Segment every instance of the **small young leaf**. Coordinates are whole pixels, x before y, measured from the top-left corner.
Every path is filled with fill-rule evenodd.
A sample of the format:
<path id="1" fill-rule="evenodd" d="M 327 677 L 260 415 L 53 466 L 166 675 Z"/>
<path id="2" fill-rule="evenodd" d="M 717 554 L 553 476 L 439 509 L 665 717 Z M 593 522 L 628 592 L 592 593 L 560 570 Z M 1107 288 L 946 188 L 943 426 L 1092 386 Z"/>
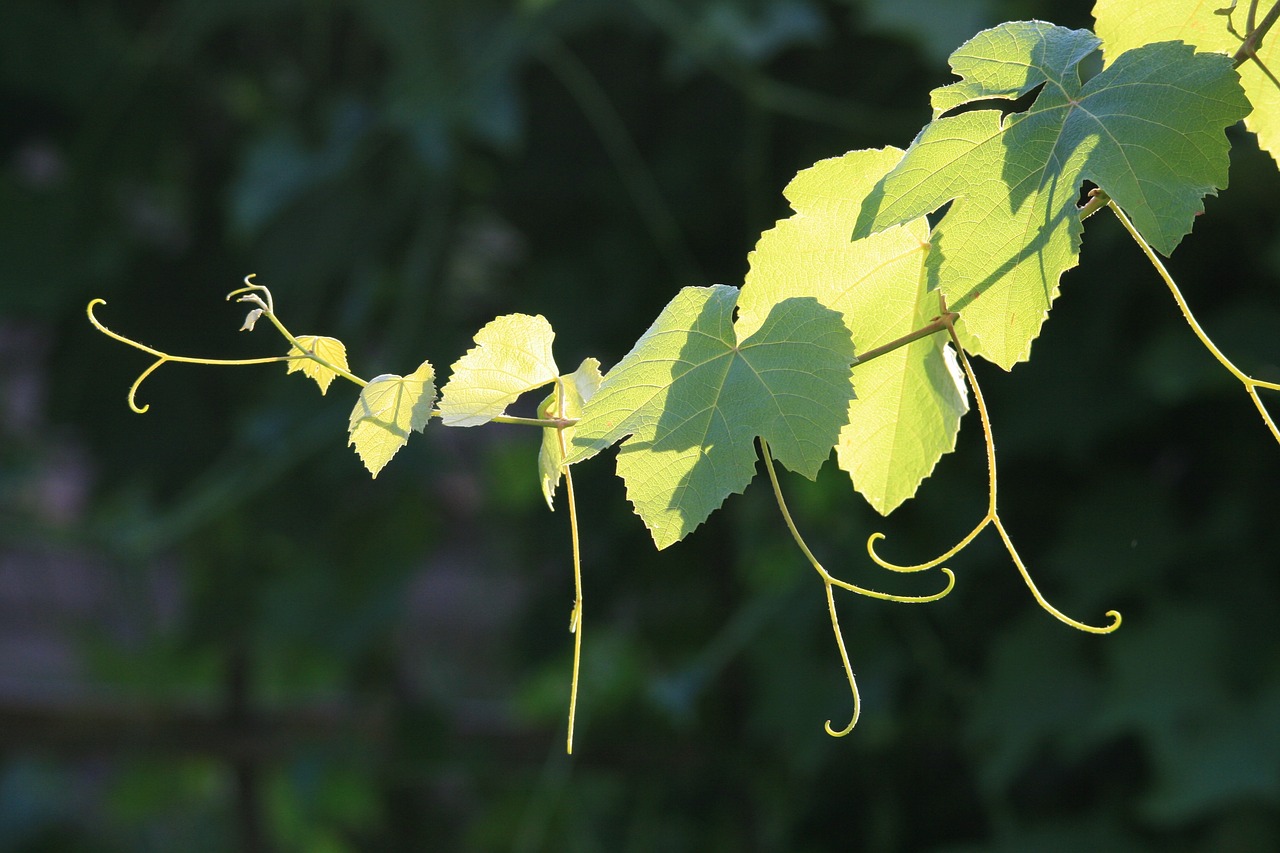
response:
<path id="1" fill-rule="evenodd" d="M 1014 22 L 980 33 L 956 51 L 950 62 L 963 81 L 934 91 L 935 119 L 920 132 L 902 160 L 866 198 L 853 233 L 858 238 L 953 204 L 934 230 L 927 265 L 930 287 L 941 287 L 967 335 L 965 347 L 1008 369 L 1026 357 L 1056 295 L 1061 274 L 1076 265 L 1082 225 L 1075 209 L 1083 179 L 1096 183 L 1128 213 L 1141 233 L 1159 251 L 1168 255 L 1189 230 L 1205 195 L 1226 186 L 1229 147 L 1224 131 L 1250 109 L 1227 56 L 1196 53 L 1187 45 L 1168 41 L 1129 51 L 1082 86 L 1078 64 L 1101 43 L 1091 32 L 1068 30 L 1041 22 Z M 940 114 L 965 103 L 992 98 L 1016 98 L 1044 86 L 1029 110 L 1003 117 L 998 110 L 979 109 L 952 116 Z"/>
<path id="2" fill-rule="evenodd" d="M 1173 40 L 1183 41 L 1203 51 L 1233 54 L 1241 47 L 1241 39 L 1229 31 L 1227 16 L 1216 13 L 1227 6 L 1228 2 L 1194 3 L 1185 0 L 1098 0 L 1094 9 L 1097 33 L 1103 40 L 1105 58 L 1109 63 L 1127 51 L 1149 43 Z M 1244 91 L 1254 110 L 1245 118 L 1245 125 L 1258 136 L 1258 144 L 1280 162 L 1280 88 L 1261 66 L 1276 74 L 1280 69 L 1280 32 L 1272 28 L 1257 49 L 1258 62 L 1249 60 L 1238 68 Z M 1243 36 L 1247 18 L 1247 3 L 1240 3 L 1231 18 L 1237 31 Z"/>
<path id="3" fill-rule="evenodd" d="M 585 407 L 576 428 L 568 465 L 586 459 L 625 437 L 617 459 L 617 472 L 626 483 L 628 495 L 660 550 L 683 538 L 718 508 L 729 494 L 743 491 L 756 472 L 756 436 L 766 438 L 774 455 L 785 466 L 812 479 L 831 452 L 853 396 L 850 367 L 854 359 L 852 342 L 840 316 L 811 298 L 789 298 L 775 305 L 758 329 L 743 341 L 734 329 L 733 314 L 739 291 L 727 285 L 683 288 L 617 366 L 613 368 Z"/>
<path id="4" fill-rule="evenodd" d="M 239 331 L 253 331 L 257 321 L 263 313 L 263 308 L 256 308 L 249 311 Z"/>
<path id="5" fill-rule="evenodd" d="M 553 391 L 539 406 L 539 416 L 545 418 L 563 417 L 568 418 L 580 418 L 584 404 L 594 395 L 603 380 L 597 359 L 587 357 L 573 374 L 560 377 Z M 564 434 L 564 447 L 570 447 L 576 427 L 567 427 L 562 430 L 551 428 L 544 429 L 538 463 L 542 490 L 549 507 L 554 510 L 554 495 L 562 474 L 562 468 L 565 457 L 561 450 L 560 432 Z M 564 388 L 564 406 L 560 406 L 559 391 Z"/>
<path id="6" fill-rule="evenodd" d="M 504 413 L 505 409 L 522 394 L 555 380 L 558 374 L 551 350 L 554 333 L 548 321 L 540 315 L 511 314 L 496 318 L 484 326 L 475 336 L 476 346 L 463 355 L 451 368 L 451 377 L 442 390 L 440 408 L 444 425 L 461 427 L 481 425 Z"/>
<path id="7" fill-rule="evenodd" d="M 924 217 L 853 242 L 847 239 L 866 193 L 902 158 L 900 149 L 854 151 L 799 172 L 784 191 L 796 213 L 764 233 L 748 258 L 750 267 L 739 301 L 738 333 L 747 335 L 761 324 L 775 303 L 792 296 L 810 296 L 842 314 L 858 353 L 879 347 L 926 325 L 940 313 L 937 295 L 925 289 L 924 263 L 928 250 L 928 225 Z M 967 409 L 965 386 L 944 332 L 916 341 L 852 369 L 858 396 L 848 404 L 848 416 L 837 445 L 838 465 L 849 472 L 854 486 L 876 510 L 886 515 L 915 493 L 943 453 L 953 451 L 961 417 Z"/>
<path id="8" fill-rule="evenodd" d="M 426 360 L 413 373 L 406 377 L 390 374 L 379 375 L 365 386 L 351 414 L 349 426 L 350 445 L 354 445 L 357 453 L 374 478 L 407 441 L 411 431 L 423 431 L 429 419 L 435 398 L 434 369 Z"/>
<path id="9" fill-rule="evenodd" d="M 288 363 L 287 373 L 301 372 L 315 381 L 324 395 L 333 380 L 339 375 L 329 368 L 310 358 L 296 346 L 291 346 L 288 354 L 291 359 Z M 308 352 L 312 353 L 344 371 L 348 370 L 345 347 L 343 343 L 335 338 L 323 336 L 299 335 L 296 339 Z"/>

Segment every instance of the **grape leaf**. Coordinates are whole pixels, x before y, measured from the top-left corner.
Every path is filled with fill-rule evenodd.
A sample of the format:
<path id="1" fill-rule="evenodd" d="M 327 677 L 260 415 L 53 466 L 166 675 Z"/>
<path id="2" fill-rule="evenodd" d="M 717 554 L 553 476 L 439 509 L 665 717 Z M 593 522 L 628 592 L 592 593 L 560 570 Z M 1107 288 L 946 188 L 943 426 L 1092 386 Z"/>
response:
<path id="1" fill-rule="evenodd" d="M 743 340 L 734 329 L 733 313 L 739 292 L 735 287 L 683 288 L 628 353 L 607 375 L 578 422 L 567 464 L 584 460 L 627 436 L 618 453 L 617 471 L 626 484 L 628 495 L 660 550 L 683 538 L 718 508 L 729 494 L 743 491 L 756 472 L 755 436 L 766 438 L 775 458 L 791 470 L 813 479 L 834 445 L 853 394 L 849 368 L 854 360 L 852 342 L 839 314 L 806 297 L 778 302 L 755 332 Z"/>
<path id="2" fill-rule="evenodd" d="M 554 391 L 539 405 L 539 416 L 545 418 L 577 418 L 581 416 L 583 406 L 594 394 L 603 380 L 597 358 L 586 358 L 573 374 L 560 377 Z M 571 426 L 563 429 L 544 428 L 538 463 L 542 490 L 549 507 L 554 511 L 554 495 L 560 479 L 565 456 L 561 449 L 560 432 L 564 434 L 564 447 L 569 448 L 576 428 Z M 560 404 L 560 390 L 564 390 L 564 406 Z"/>
<path id="3" fill-rule="evenodd" d="M 858 238 L 952 204 L 933 232 L 932 248 L 925 264 L 931 287 L 940 287 L 952 309 L 960 312 L 966 347 L 1007 369 L 1026 358 L 1057 292 L 1060 275 L 1076 264 L 1082 226 L 1075 210 L 1082 182 L 1087 179 L 1101 187 L 1128 213 L 1148 242 L 1167 255 L 1190 229 L 1204 196 L 1226 186 L 1229 148 L 1224 131 L 1249 110 L 1228 57 L 1195 53 L 1190 46 L 1173 42 L 1148 45 L 1126 53 L 1082 86 L 1078 64 L 1097 49 L 1100 40 L 1088 31 L 1068 30 L 1041 22 L 1013 22 L 979 33 L 952 55 L 951 65 L 962 81 L 933 91 L 935 119 L 920 132 L 899 164 L 868 194 L 853 233 Z M 979 109 L 948 117 L 941 113 L 979 99 L 1019 97 L 1043 87 L 1027 111 L 1003 117 L 998 110 Z"/>
<path id="4" fill-rule="evenodd" d="M 363 388 L 350 417 L 349 427 L 350 445 L 354 445 L 357 453 L 374 478 L 407 441 L 411 431 L 422 431 L 429 420 L 435 396 L 434 370 L 430 362 L 424 361 L 413 373 L 406 377 L 390 374 L 379 375 Z"/>
<path id="5" fill-rule="evenodd" d="M 328 388 L 333 380 L 339 375 L 329 368 L 305 356 L 304 350 L 313 353 L 333 365 L 345 371 L 349 370 L 344 343 L 334 338 L 325 336 L 300 335 L 295 338 L 304 349 L 292 344 L 287 356 L 291 359 L 288 363 L 287 374 L 300 371 L 319 385 L 322 395 L 326 394 Z M 249 315 L 261 311 L 257 309 Z"/>
<path id="6" fill-rule="evenodd" d="M 929 226 L 923 217 L 850 243 L 848 235 L 865 195 L 902 157 L 901 149 L 854 151 L 799 172 L 784 192 L 796 213 L 764 233 L 749 257 L 750 268 L 739 301 L 738 334 L 748 335 L 759 327 L 773 305 L 790 296 L 811 296 L 841 314 L 859 353 L 878 347 L 923 326 L 940 313 L 937 295 L 926 291 L 924 271 Z M 913 495 L 944 453 L 953 450 L 961 416 L 967 409 L 965 386 L 945 333 L 919 340 L 852 369 L 858 398 L 851 400 L 836 449 L 839 466 L 850 473 L 854 487 L 882 514 L 887 514 Z"/>
<path id="7" fill-rule="evenodd" d="M 511 314 L 499 317 L 486 324 L 474 337 L 478 345 L 463 355 L 451 368 L 451 377 L 442 390 L 440 408 L 444 425 L 460 427 L 481 425 L 504 413 L 506 408 L 525 392 L 554 381 L 558 374 L 551 350 L 554 333 L 548 321 L 540 315 Z"/>
<path id="8" fill-rule="evenodd" d="M 1225 2 L 1190 2 L 1186 0 L 1146 0 L 1138 4 L 1131 0 L 1098 0 L 1094 8 L 1096 31 L 1103 41 L 1105 58 L 1109 62 L 1128 50 L 1153 42 L 1179 39 L 1201 50 L 1235 54 L 1242 40 L 1228 31 L 1228 18 L 1215 12 L 1229 4 Z M 1260 146 L 1280 162 L 1280 87 L 1256 61 L 1248 61 L 1238 68 L 1244 91 L 1254 110 L 1245 118 L 1245 125 L 1257 135 Z M 1272 28 L 1257 50 L 1257 57 L 1273 75 L 1280 71 L 1280 33 Z M 1236 30 L 1243 35 L 1247 22 L 1246 4 L 1240 4 L 1232 19 Z"/>

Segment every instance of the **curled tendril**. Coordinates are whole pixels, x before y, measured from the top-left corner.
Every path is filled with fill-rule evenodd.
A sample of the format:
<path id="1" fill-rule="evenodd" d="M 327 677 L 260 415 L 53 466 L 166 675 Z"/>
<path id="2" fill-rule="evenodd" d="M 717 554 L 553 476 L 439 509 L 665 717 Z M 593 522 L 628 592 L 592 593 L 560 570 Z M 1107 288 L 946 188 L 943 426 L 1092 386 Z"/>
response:
<path id="1" fill-rule="evenodd" d="M 861 709 L 859 692 L 840 628 L 835 604 L 832 585 L 827 582 L 825 589 L 830 619 L 834 636 L 851 692 L 853 708 L 850 721 L 842 730 L 835 730 L 830 719 L 824 722 L 824 730 L 830 737 L 843 737 L 851 733 L 858 721 Z"/>
<path id="2" fill-rule="evenodd" d="M 288 356 L 281 356 L 244 359 L 212 359 L 175 355 L 167 353 L 120 334 L 108 328 L 95 316 L 95 309 L 100 305 L 105 305 L 106 301 L 100 298 L 94 298 L 88 304 L 86 310 L 87 317 L 94 327 L 107 336 L 126 345 L 155 357 L 155 361 L 140 374 L 130 387 L 127 397 L 129 408 L 136 413 L 143 414 L 149 410 L 149 404 L 141 405 L 137 404 L 137 393 L 142 382 L 163 365 L 169 362 L 228 366 L 235 366 L 274 363 L 288 360 Z M 266 290 L 255 285 L 250 286 Z"/>
<path id="3" fill-rule="evenodd" d="M 1122 617 L 1118 611 L 1110 610 L 1105 615 L 1112 621 L 1104 626 L 1096 626 L 1081 622 L 1066 615 L 1049 603 L 1037 587 L 1005 528 L 997 510 L 997 485 L 994 440 L 988 411 L 975 375 L 956 333 L 952 322 L 948 320 L 946 325 L 968 383 L 972 389 L 983 429 L 989 469 L 989 488 L 987 512 L 971 531 L 944 553 L 928 561 L 911 565 L 900 565 L 889 562 L 876 553 L 875 544 L 886 537 L 881 532 L 874 533 L 866 540 L 869 557 L 881 568 L 897 572 L 916 572 L 934 568 L 949 560 L 970 544 L 988 525 L 995 527 L 1009 556 L 1035 600 L 1044 610 L 1066 625 L 1088 633 L 1101 634 L 1111 633 L 1121 625 Z M 942 310 L 946 316 L 946 305 L 943 299 Z"/>
<path id="4" fill-rule="evenodd" d="M 273 298 L 270 291 L 266 286 L 253 283 L 256 274 L 249 274 L 244 279 L 244 286 L 228 293 L 225 298 L 229 301 L 234 297 L 238 296 L 237 302 L 251 302 L 258 305 L 270 314 L 274 314 Z"/>
<path id="5" fill-rule="evenodd" d="M 949 569 L 944 567 L 940 571 L 947 576 L 947 584 L 940 592 L 919 596 L 899 595 L 871 590 L 839 579 L 822 570 L 820 573 L 828 586 L 835 586 L 871 598 L 902 603 L 926 603 L 936 601 L 948 595 L 955 586 L 955 574 Z"/>
<path id="6" fill-rule="evenodd" d="M 774 493 L 776 501 L 785 523 L 794 540 L 808 561 L 823 581 L 833 633 L 852 696 L 853 709 L 850 722 L 842 729 L 838 730 L 833 727 L 831 719 L 824 722 L 824 729 L 831 737 L 843 737 L 852 731 L 860 717 L 860 695 L 840 627 L 834 599 L 834 588 L 839 588 L 873 598 L 903 603 L 924 603 L 938 600 L 950 593 L 955 584 L 955 574 L 947 568 L 940 569 L 947 577 L 946 587 L 939 592 L 921 596 L 911 596 L 886 593 L 867 589 L 834 577 L 822 566 L 807 545 L 796 526 L 785 501 L 767 442 L 761 438 L 761 453 Z"/>
<path id="7" fill-rule="evenodd" d="M 911 565 L 898 565 L 885 560 L 877 554 L 874 547 L 876 542 L 886 538 L 884 534 L 879 532 L 874 533 L 868 538 L 866 547 L 870 558 L 879 566 L 887 570 L 902 573 L 911 573 L 927 570 L 936 567 L 950 559 L 970 544 L 977 535 L 992 521 L 989 516 L 983 518 L 970 533 L 965 536 L 953 547 L 937 557 L 922 563 Z"/>

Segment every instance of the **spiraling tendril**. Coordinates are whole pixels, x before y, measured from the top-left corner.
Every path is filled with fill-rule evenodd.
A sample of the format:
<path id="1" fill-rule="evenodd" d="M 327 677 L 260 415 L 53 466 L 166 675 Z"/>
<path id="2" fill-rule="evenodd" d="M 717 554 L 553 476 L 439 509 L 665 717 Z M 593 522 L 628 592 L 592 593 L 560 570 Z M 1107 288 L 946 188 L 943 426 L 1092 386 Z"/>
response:
<path id="1" fill-rule="evenodd" d="M 945 588 L 936 593 L 919 596 L 898 595 L 871 590 L 839 579 L 831 575 L 816 558 L 799 532 L 785 502 L 767 442 L 760 437 L 761 452 L 780 512 L 789 531 L 800 550 L 823 581 L 832 630 L 851 692 L 853 708 L 850 722 L 842 729 L 836 730 L 829 719 L 824 724 L 825 733 L 833 737 L 842 737 L 850 733 L 856 725 L 860 715 L 860 695 L 840 626 L 834 598 L 834 589 L 839 588 L 872 598 L 903 603 L 925 603 L 939 600 L 949 594 L 954 587 L 955 574 L 945 567 L 940 570 L 948 578 Z"/>
<path id="2" fill-rule="evenodd" d="M 883 559 L 875 550 L 876 543 L 885 538 L 883 533 L 873 533 L 866 542 L 869 557 L 881 568 L 897 572 L 917 572 L 934 568 L 949 560 L 966 547 L 989 525 L 995 528 L 1011 559 L 1036 602 L 1046 611 L 1065 624 L 1082 631 L 1097 634 L 1109 634 L 1120 626 L 1123 617 L 1117 610 L 1108 610 L 1105 615 L 1112 621 L 1104 626 L 1090 625 L 1067 616 L 1047 601 L 1034 582 L 1026 565 L 1018 553 L 999 515 L 997 507 L 997 476 L 993 434 L 989 414 L 978 382 L 956 333 L 953 321 L 948 318 L 946 326 L 967 381 L 973 392 L 983 430 L 989 473 L 989 487 L 987 512 L 971 531 L 941 555 L 922 563 L 910 565 L 899 565 Z M 945 300 L 941 297 L 943 315 L 947 315 Z"/>

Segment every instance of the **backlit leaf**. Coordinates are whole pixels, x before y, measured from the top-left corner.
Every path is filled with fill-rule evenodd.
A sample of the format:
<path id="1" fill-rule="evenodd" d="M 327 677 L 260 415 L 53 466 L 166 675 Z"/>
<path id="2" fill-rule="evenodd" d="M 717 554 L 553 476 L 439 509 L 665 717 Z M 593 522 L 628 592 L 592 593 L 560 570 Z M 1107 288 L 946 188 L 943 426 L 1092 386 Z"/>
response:
<path id="1" fill-rule="evenodd" d="M 312 353 L 344 371 L 349 370 L 344 343 L 334 338 L 323 336 L 300 335 L 295 338 L 304 349 L 300 350 L 297 346 L 291 345 L 288 355 L 292 359 L 288 362 L 287 374 L 300 371 L 319 385 L 322 395 L 326 393 L 331 382 L 339 375 L 328 367 L 304 355 L 304 351 Z M 261 312 L 257 308 L 251 315 Z"/>
<path id="2" fill-rule="evenodd" d="M 966 347 L 1006 368 L 1026 358 L 1057 292 L 1060 275 L 1076 264 L 1082 226 L 1075 209 L 1084 179 L 1098 184 L 1126 211 L 1149 243 L 1168 255 L 1190 229 L 1204 197 L 1227 185 L 1228 146 L 1224 130 L 1249 111 L 1229 59 L 1218 54 L 1195 54 L 1190 46 L 1170 42 L 1148 45 L 1124 54 L 1086 84 L 1080 82 L 1079 63 L 1097 49 L 1100 41 L 1090 32 L 1068 30 L 1041 22 L 1015 22 L 981 32 L 952 55 L 951 65 L 962 81 L 933 91 L 935 118 L 916 138 L 901 161 L 868 196 L 854 232 L 856 238 L 911 220 L 953 203 L 934 231 L 926 264 L 930 288 L 940 287 L 967 334 Z M 946 117 L 941 113 L 980 99 L 1015 99 L 1043 86 L 1027 111 L 1004 116 L 997 110 L 981 109 Z"/>
<path id="3" fill-rule="evenodd" d="M 365 386 L 350 416 L 349 430 L 350 442 L 374 478 L 406 442 L 411 431 L 423 431 L 429 419 L 435 397 L 434 368 L 425 360 L 413 373 L 406 377 L 390 374 L 379 375 Z"/>
<path id="4" fill-rule="evenodd" d="M 1229 6 L 1230 2 L 1205 2 L 1201 0 L 1122 0 L 1099 0 L 1094 7 L 1097 34 L 1103 39 L 1104 56 L 1108 63 L 1128 50 L 1153 42 L 1179 40 L 1195 46 L 1198 50 L 1234 54 L 1241 45 L 1241 39 L 1228 30 L 1228 17 L 1215 12 Z M 1246 95 L 1253 109 L 1245 119 L 1246 126 L 1257 135 L 1260 146 L 1280 162 L 1280 87 L 1256 61 L 1247 61 L 1237 69 Z M 1273 75 L 1280 71 L 1280 39 L 1273 28 L 1266 36 L 1257 52 L 1258 58 Z M 1247 24 L 1247 3 L 1239 3 L 1231 19 L 1237 32 L 1243 35 Z"/>
<path id="5" fill-rule="evenodd" d="M 624 358 L 610 372 L 586 406 L 576 429 L 568 464 L 580 461 L 626 437 L 618 452 L 617 471 L 626 484 L 628 496 L 660 549 L 680 540 L 710 515 L 729 494 L 741 492 L 754 476 L 757 456 L 755 437 L 765 437 L 780 463 L 812 479 L 829 455 L 847 416 L 854 348 L 839 314 L 806 297 L 779 301 L 751 336 L 738 336 L 732 317 L 739 291 L 731 286 L 682 289 Z"/>
<path id="6" fill-rule="evenodd" d="M 540 315 L 511 314 L 496 318 L 484 326 L 475 336 L 477 345 L 462 356 L 451 368 L 451 377 L 442 390 L 440 408 L 444 425 L 461 427 L 481 425 L 500 415 L 522 394 L 554 380 L 558 373 L 552 354 L 553 331 L 548 321 Z"/>
<path id="7" fill-rule="evenodd" d="M 554 390 L 539 406 L 539 416 L 546 418 L 577 418 L 581 416 L 583 406 L 594 394 L 603 380 L 597 359 L 587 357 L 573 374 L 561 377 Z M 562 468 L 565 457 L 559 433 L 563 432 L 563 447 L 569 448 L 576 428 L 571 426 L 562 430 L 544 428 L 538 463 L 542 490 L 549 507 L 554 510 L 554 495 L 562 474 Z M 560 404 L 560 390 L 564 390 L 564 405 Z"/>
<path id="8" fill-rule="evenodd" d="M 859 354 L 880 346 L 923 326 L 940 313 L 937 295 L 925 289 L 924 263 L 928 250 L 928 224 L 922 217 L 853 242 L 847 239 L 866 193 L 902 157 L 899 148 L 856 152 L 821 162 L 797 174 L 784 192 L 796 213 L 764 233 L 749 257 L 750 266 L 739 302 L 738 334 L 748 334 L 760 325 L 775 304 L 791 296 L 811 296 L 841 314 Z M 850 473 L 853 485 L 879 512 L 887 514 L 912 495 L 943 454 L 954 449 L 960 418 L 967 409 L 965 387 L 944 332 L 925 338 L 863 364 L 854 364 L 852 375 L 858 398 L 851 400 L 836 450 L 839 466 Z"/>

